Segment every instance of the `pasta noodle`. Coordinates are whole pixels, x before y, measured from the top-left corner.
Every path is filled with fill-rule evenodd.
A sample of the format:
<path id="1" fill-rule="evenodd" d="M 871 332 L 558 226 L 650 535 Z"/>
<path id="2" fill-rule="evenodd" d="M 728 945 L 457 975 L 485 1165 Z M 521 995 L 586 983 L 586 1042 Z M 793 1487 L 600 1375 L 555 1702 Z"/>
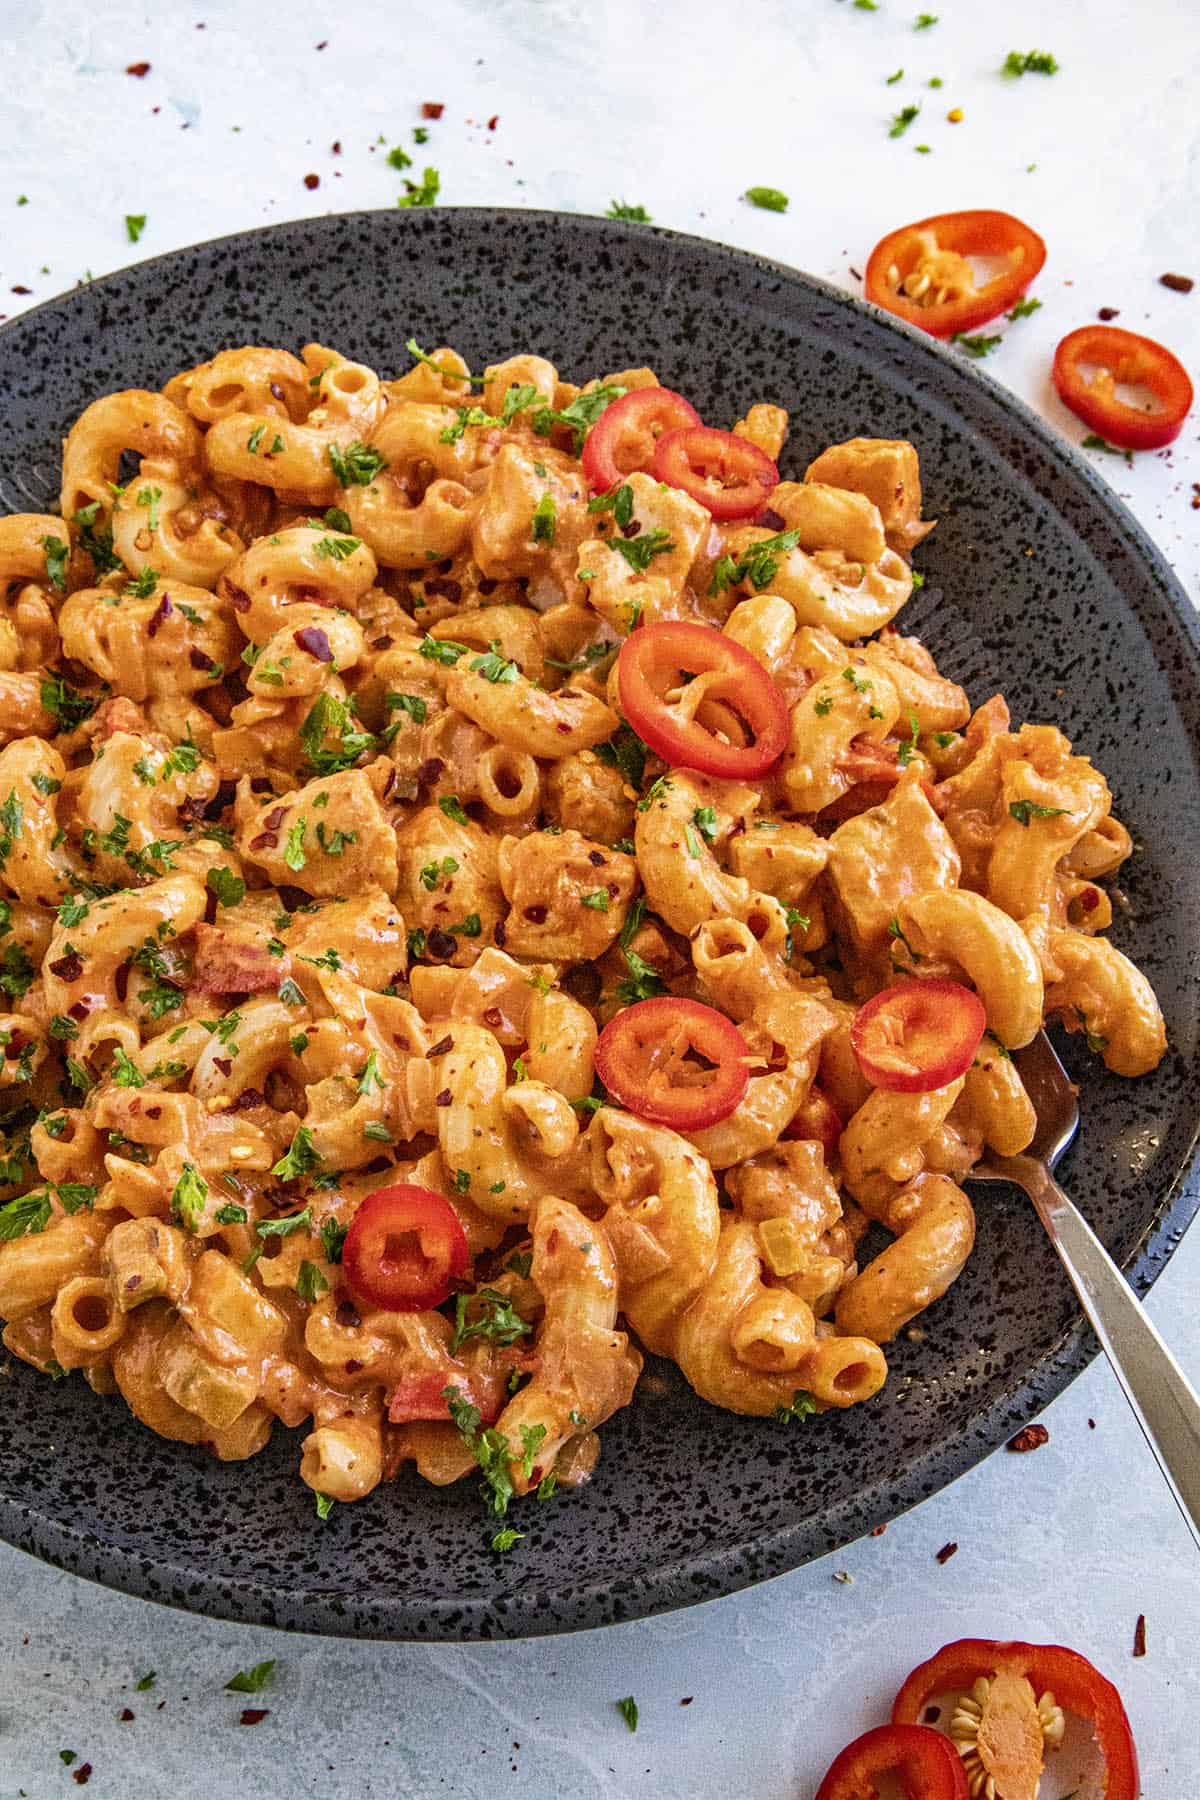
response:
<path id="1" fill-rule="evenodd" d="M 927 532 L 916 452 L 907 442 L 861 438 L 828 448 L 751 523 L 636 468 L 607 496 L 588 488 L 580 444 L 612 401 L 659 387 L 651 370 L 633 368 L 577 389 L 541 356 L 516 355 L 476 376 L 447 348 L 392 381 L 324 346 L 225 349 L 165 384 L 94 398 L 64 443 L 61 513 L 0 518 L 0 1134 L 0 1314 L 9 1351 L 56 1377 L 77 1369 L 156 1433 L 236 1461 L 263 1448 L 274 1421 L 307 1426 L 299 1470 L 321 1505 L 360 1500 L 406 1463 L 437 1485 L 483 1470 L 490 1508 L 588 1478 L 604 1421 L 631 1400 L 645 1353 L 673 1359 L 701 1398 L 743 1414 L 792 1416 L 869 1402 L 888 1374 L 883 1346 L 958 1278 L 976 1234 L 963 1180 L 985 1145 L 1006 1156 L 1029 1144 L 1036 1120 L 1011 1055 L 1054 1015 L 1123 1076 L 1153 1069 L 1167 1040 L 1149 983 L 1101 934 L 1113 912 L 1098 883 L 1132 851 L 1103 777 L 1052 725 L 1011 725 L 999 695 L 978 708 L 893 621 L 913 589 L 912 552 Z M 787 723 L 775 768 L 743 779 L 662 762 L 630 728 L 615 659 L 643 627 L 703 625 L 780 695 Z M 742 1100 L 720 1117 L 678 1128 L 600 1088 L 601 1028 L 645 1000 L 703 1003 L 743 1044 Z M 966 1070 L 913 1093 L 868 1078 L 851 1030 L 866 1002 L 914 979 L 969 990 L 988 1028 Z M 380 1191 L 431 1195 L 463 1249 L 433 1300 L 384 1305 L 357 1248 Z M 733 429 L 749 455 L 778 457 L 788 415 L 760 402 Z M 728 717 L 703 673 L 673 695 L 685 726 Z M 378 1251 L 378 1270 L 434 1258 L 417 1224 Z M 891 1234 L 881 1254 L 859 1261 L 870 1220 Z"/>

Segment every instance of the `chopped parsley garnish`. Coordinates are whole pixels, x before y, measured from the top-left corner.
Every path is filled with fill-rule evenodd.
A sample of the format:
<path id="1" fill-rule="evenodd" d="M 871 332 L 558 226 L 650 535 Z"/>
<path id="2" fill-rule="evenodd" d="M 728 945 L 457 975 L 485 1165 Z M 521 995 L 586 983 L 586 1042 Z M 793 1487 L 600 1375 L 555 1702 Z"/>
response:
<path id="1" fill-rule="evenodd" d="M 351 557 L 360 546 L 360 540 L 352 536 L 336 536 L 331 535 L 320 538 L 314 547 L 314 553 L 318 559 L 342 562 Z"/>
<path id="2" fill-rule="evenodd" d="M 431 368 L 445 379 L 458 382 L 482 384 L 485 378 L 481 376 L 473 376 L 450 368 L 438 362 L 433 356 L 421 349 L 413 337 L 406 341 L 405 348 L 415 360 Z"/>
<path id="3" fill-rule="evenodd" d="M 203 1214 L 209 1195 L 208 1185 L 191 1161 L 185 1161 L 179 1178 L 172 1192 L 170 1206 L 172 1215 L 178 1219 L 189 1233 L 194 1233 Z"/>
<path id="4" fill-rule="evenodd" d="M 908 720 L 910 728 L 910 738 L 899 746 L 897 759 L 900 767 L 907 767 L 913 756 L 917 754 L 919 733 L 919 724 L 916 714 L 910 710 Z"/>
<path id="5" fill-rule="evenodd" d="M 664 985 L 656 970 L 631 947 L 633 938 L 641 927 L 645 911 L 645 900 L 641 896 L 631 905 L 620 934 L 619 943 L 629 974 L 617 984 L 617 996 L 623 1004 L 631 1004 L 639 1000 L 655 997 L 664 991 Z"/>
<path id="6" fill-rule="evenodd" d="M 695 809 L 692 816 L 692 822 L 707 842 L 711 843 L 715 841 L 718 835 L 719 828 L 715 809 L 712 805 Z"/>
<path id="7" fill-rule="evenodd" d="M 627 725 L 622 725 L 612 738 L 595 746 L 595 754 L 600 761 L 608 766 L 617 768 L 628 785 L 635 789 L 641 789 L 649 746 Z"/>
<path id="8" fill-rule="evenodd" d="M 240 1204 L 232 1202 L 227 1202 L 220 1207 L 214 1215 L 217 1223 L 223 1225 L 243 1224 L 248 1222 L 248 1214 L 246 1208 Z"/>
<path id="9" fill-rule="evenodd" d="M 1084 437 L 1081 441 L 1081 447 L 1117 455 L 1123 455 L 1128 465 L 1133 466 L 1134 452 L 1130 449 L 1112 445 L 1097 434 L 1093 433 Z"/>
<path id="10" fill-rule="evenodd" d="M 580 453 L 585 435 L 608 406 L 628 391 L 621 385 L 606 384 L 578 394 L 566 407 L 558 410 L 543 406 L 532 413 L 530 421 L 535 432 L 542 436 L 550 436 L 556 425 L 568 428 L 573 432 L 573 447 L 576 455 Z"/>
<path id="11" fill-rule="evenodd" d="M 427 702 L 419 696 L 404 693 L 388 692 L 385 696 L 385 707 L 390 711 L 398 711 L 407 715 L 417 724 L 425 723 L 427 713 Z M 394 725 L 388 729 L 394 734 L 397 726 Z"/>
<path id="12" fill-rule="evenodd" d="M 40 685 L 40 699 L 42 707 L 57 720 L 60 729 L 70 731 L 91 716 L 97 706 L 97 700 L 81 694 L 56 673 L 44 676 Z"/>
<path id="13" fill-rule="evenodd" d="M 551 493 L 547 492 L 542 495 L 535 508 L 531 520 L 531 537 L 533 542 L 553 546 L 555 539 L 557 512 L 555 499 Z"/>
<path id="14" fill-rule="evenodd" d="M 581 896 L 581 902 L 584 907 L 601 912 L 607 913 L 609 909 L 610 898 L 607 890 L 602 888 L 585 894 Z"/>
<path id="15" fill-rule="evenodd" d="M 376 741 L 374 734 L 363 730 L 356 719 L 351 700 L 341 700 L 327 692 L 319 696 L 299 727 L 299 738 L 305 750 L 308 765 L 316 775 L 326 776 L 351 768 L 362 755 L 375 747 Z M 325 741 L 330 735 L 339 738 L 341 743 L 335 748 L 328 747 Z"/>
<path id="16" fill-rule="evenodd" d="M 789 1405 L 775 1407 L 773 1415 L 775 1419 L 783 1423 L 801 1422 L 806 1418 L 816 1413 L 818 1409 L 816 1400 L 812 1394 L 802 1390 L 796 1390 Z"/>
<path id="17" fill-rule="evenodd" d="M 311 1207 L 307 1207 L 298 1213 L 275 1219 L 258 1221 L 255 1228 L 258 1235 L 264 1237 L 287 1237 L 301 1231 L 308 1232 L 311 1228 Z M 271 1173 L 278 1174 L 280 1165 L 276 1165 Z"/>
<path id="18" fill-rule="evenodd" d="M 327 454 L 335 479 L 342 488 L 354 485 L 368 486 L 387 466 L 385 458 L 375 449 L 356 440 L 344 448 L 332 443 L 327 448 Z"/>
<path id="19" fill-rule="evenodd" d="M 287 867 L 296 872 L 304 868 L 307 860 L 303 845 L 306 829 L 306 819 L 302 816 L 289 828 L 285 845 L 284 860 Z"/>
<path id="20" fill-rule="evenodd" d="M 518 670 L 516 663 L 504 658 L 493 644 L 488 653 L 473 658 L 469 666 L 471 670 L 493 684 L 511 684 L 517 680 Z"/>
<path id="21" fill-rule="evenodd" d="M 789 202 L 788 196 L 773 186 L 752 186 L 745 191 L 744 198 L 757 208 L 782 213 L 787 210 Z"/>
<path id="22" fill-rule="evenodd" d="M 454 822 L 464 826 L 469 825 L 469 820 L 461 801 L 457 795 L 450 794 L 440 797 L 438 804 L 443 814 Z"/>
<path id="23" fill-rule="evenodd" d="M 140 507 L 148 510 L 148 527 L 151 532 L 157 532 L 159 525 L 159 516 L 158 509 L 162 496 L 162 490 L 157 486 L 149 485 L 139 490 L 136 496 L 136 504 Z"/>
<path id="24" fill-rule="evenodd" d="M 904 134 L 917 117 L 921 109 L 919 103 L 910 103 L 901 109 L 892 119 L 888 135 L 892 138 L 898 138 Z"/>
<path id="25" fill-rule="evenodd" d="M 383 1090 L 386 1084 L 378 1066 L 378 1053 L 373 1049 L 368 1055 L 362 1069 L 357 1085 L 359 1094 L 364 1096 L 375 1090 Z"/>
<path id="26" fill-rule="evenodd" d="M 634 205 L 613 199 L 604 216 L 615 219 L 636 222 L 648 223 L 652 222 L 652 218 L 644 206 L 638 204 Z"/>
<path id="27" fill-rule="evenodd" d="M 297 1297 L 302 1301 L 313 1302 L 329 1290 L 329 1283 L 317 1265 L 309 1260 L 301 1260 L 299 1267 L 296 1288 Z"/>
<path id="28" fill-rule="evenodd" d="M 893 74 L 886 78 L 886 85 L 894 85 L 902 79 L 904 74 L 904 70 L 901 66 Z"/>
<path id="29" fill-rule="evenodd" d="M 460 865 L 457 859 L 451 856 L 446 856 L 439 861 L 435 860 L 423 866 L 419 873 L 419 880 L 423 888 L 431 892 L 435 890 L 443 877 L 451 875 L 459 870 Z"/>
<path id="30" fill-rule="evenodd" d="M 515 1492 L 508 1472 L 509 1450 L 507 1439 L 493 1427 L 480 1432 L 481 1415 L 478 1408 L 465 1401 L 459 1389 L 449 1384 L 442 1392 L 452 1419 L 484 1475 L 484 1494 L 493 1515 L 503 1517 Z"/>
<path id="31" fill-rule="evenodd" d="M 399 171 L 411 166 L 413 161 L 401 145 L 395 145 L 390 150 L 386 159 L 389 166 Z"/>
<path id="32" fill-rule="evenodd" d="M 428 633 L 418 647 L 419 653 L 424 658 L 446 666 L 454 666 L 462 656 L 469 653 L 469 646 L 458 643 L 452 640 L 436 638 Z"/>
<path id="33" fill-rule="evenodd" d="M 426 166 L 423 172 L 423 179 L 419 185 L 405 178 L 405 194 L 397 199 L 398 208 L 429 208 L 435 205 L 440 188 L 440 173 L 435 167 Z"/>
<path id="34" fill-rule="evenodd" d="M 499 1552 L 506 1552 L 512 1548 L 516 1542 L 524 1538 L 525 1534 L 516 1530 L 512 1527 L 505 1527 L 494 1534 L 490 1542 L 491 1550 Z"/>
<path id="35" fill-rule="evenodd" d="M 128 241 L 136 244 L 145 228 L 148 215 L 125 215 L 125 223 Z"/>
<path id="36" fill-rule="evenodd" d="M 791 530 L 773 535 L 750 546 L 738 559 L 727 554 L 719 558 L 714 568 L 709 591 L 711 595 L 719 595 L 729 587 L 748 580 L 758 592 L 768 587 L 778 572 L 778 558 L 798 545 L 800 534 L 799 530 Z"/>
<path id="37" fill-rule="evenodd" d="M 243 899 L 246 892 L 246 883 L 243 879 L 235 875 L 231 869 L 224 867 L 211 868 L 207 871 L 206 884 L 208 889 L 216 898 L 219 905 L 226 907 L 237 906 Z"/>
<path id="38" fill-rule="evenodd" d="M 311 1130 L 302 1126 L 297 1129 L 289 1150 L 272 1168 L 271 1172 L 276 1178 L 286 1181 L 294 1180 L 310 1171 L 321 1167 L 323 1159 L 313 1146 Z"/>
<path id="39" fill-rule="evenodd" d="M 315 1498 L 317 1517 L 323 1522 L 328 1520 L 336 1502 L 332 1496 L 316 1492 Z"/>
<path id="40" fill-rule="evenodd" d="M 914 24 L 914 30 L 922 30 L 930 28 L 938 22 L 938 15 L 934 15 L 927 13 L 920 13 Z"/>
<path id="41" fill-rule="evenodd" d="M 1058 816 L 1069 816 L 1069 809 L 1048 807 L 1028 800 L 1019 800 L 1011 803 L 1008 809 L 1011 817 L 1027 829 L 1032 818 L 1048 818 Z"/>
<path id="42" fill-rule="evenodd" d="M 625 558 L 634 573 L 645 573 L 655 557 L 672 551 L 676 548 L 666 528 L 656 527 L 650 532 L 631 539 L 620 537 L 608 539 L 608 547 Z"/>
<path id="43" fill-rule="evenodd" d="M 276 1667 L 276 1659 L 268 1659 L 245 1671 L 239 1671 L 226 1685 L 226 1690 L 242 1693 L 257 1693 L 266 1685 L 271 1678 Z"/>
<path id="44" fill-rule="evenodd" d="M 1042 307 L 1040 299 L 1023 296 L 1006 315 L 1011 322 L 1029 316 Z"/>
<path id="45" fill-rule="evenodd" d="M 951 341 L 957 345 L 970 357 L 977 360 L 988 356 L 1002 341 L 1002 336 L 998 334 L 993 335 L 953 333 Z"/>
<path id="46" fill-rule="evenodd" d="M 1005 76 L 1013 78 L 1021 77 L 1026 73 L 1037 73 L 1049 76 L 1058 72 L 1060 67 L 1055 57 L 1050 53 L 1033 50 L 1027 53 L 1009 52 L 1000 72 Z"/>
<path id="47" fill-rule="evenodd" d="M 636 1732 L 639 1718 L 639 1711 L 635 1698 L 630 1695 L 616 1701 L 614 1704 L 624 1720 L 630 1733 Z"/>
<path id="48" fill-rule="evenodd" d="M 489 1286 L 476 1295 L 458 1294 L 455 1303 L 455 1326 L 449 1347 L 450 1355 L 456 1355 L 463 1342 L 478 1337 L 499 1345 L 510 1345 L 522 1337 L 532 1333 L 533 1327 L 516 1312 L 510 1297 Z M 468 1321 L 468 1308 L 477 1303 L 479 1309 L 473 1320 Z"/>
<path id="49" fill-rule="evenodd" d="M 21 1196 L 0 1207 L 0 1242 L 12 1241 L 23 1236 L 37 1234 L 44 1230 L 50 1218 L 50 1200 L 48 1192 L 42 1191 Z"/>
<path id="50" fill-rule="evenodd" d="M 327 1217 L 320 1222 L 318 1230 L 326 1260 L 332 1264 L 341 1264 L 342 1254 L 344 1243 L 348 1230 L 348 1226 L 341 1225 L 335 1218 Z"/>
<path id="51" fill-rule="evenodd" d="M 612 510 L 615 524 L 622 529 L 632 522 L 634 503 L 633 491 L 629 483 L 623 483 L 607 491 L 595 496 L 589 501 L 587 509 L 590 515 Z"/>
<path id="52" fill-rule="evenodd" d="M 257 454 L 266 429 L 265 423 L 256 427 L 251 433 L 247 440 L 246 449 L 251 454 Z"/>
<path id="53" fill-rule="evenodd" d="M 45 554 L 47 576 L 53 588 L 58 592 L 66 592 L 66 570 L 70 555 L 70 545 L 57 537 L 48 535 L 40 539 L 40 544 Z"/>

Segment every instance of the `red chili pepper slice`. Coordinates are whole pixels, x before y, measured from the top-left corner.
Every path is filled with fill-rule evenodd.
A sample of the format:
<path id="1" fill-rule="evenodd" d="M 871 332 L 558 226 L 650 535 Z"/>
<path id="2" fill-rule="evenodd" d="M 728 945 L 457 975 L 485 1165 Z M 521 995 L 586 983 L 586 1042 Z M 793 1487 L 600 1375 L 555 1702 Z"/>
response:
<path id="1" fill-rule="evenodd" d="M 734 639 L 710 627 L 692 622 L 666 622 L 639 627 L 623 644 L 617 663 L 618 695 L 628 723 L 657 754 L 673 765 L 733 779 L 748 779 L 766 773 L 780 758 L 789 736 L 789 714 L 782 693 L 756 658 Z"/>
<path id="2" fill-rule="evenodd" d="M 604 1085 L 628 1110 L 643 1119 L 682 1131 L 696 1130 L 719 1122 L 733 1114 L 746 1093 L 749 1049 L 738 1028 L 721 1013 L 698 1002 L 670 995 L 634 1003 L 615 1016 L 600 1033 L 595 1052 L 595 1067 Z"/>
<path id="3" fill-rule="evenodd" d="M 632 472 L 652 472 L 658 439 L 683 427 L 701 425 L 700 415 L 683 396 L 667 388 L 653 387 L 633 390 L 607 407 L 587 434 L 582 453 L 582 471 L 593 493 L 608 492 Z"/>
<path id="4" fill-rule="evenodd" d="M 948 979 L 905 980 L 882 990 L 858 1010 L 850 1029 L 851 1044 L 864 1077 L 876 1087 L 892 1092 L 920 1093 L 942 1088 L 960 1077 L 970 1067 L 986 1026 L 986 1012 L 976 992 Z"/>
<path id="5" fill-rule="evenodd" d="M 838 1755 L 818 1789 L 815 1800 L 868 1800 L 879 1792 L 875 1780 L 888 1774 L 895 1777 L 908 1800 L 968 1800 L 969 1786 L 961 1761 L 949 1739 L 931 1728 L 914 1724 L 891 1724 L 867 1731 Z"/>
<path id="6" fill-rule="evenodd" d="M 1047 256 L 1044 240 L 1021 220 L 1001 211 L 978 209 L 937 215 L 897 228 L 882 238 L 869 255 L 865 273 L 865 297 L 910 323 L 940 338 L 970 331 L 1008 310 L 1042 269 Z M 1006 266 L 978 287 L 968 257 L 1004 257 Z"/>
<path id="7" fill-rule="evenodd" d="M 717 519 L 754 519 L 766 506 L 780 479 L 777 466 L 760 448 L 745 438 L 711 427 L 697 426 L 669 432 L 659 439 L 654 461 L 654 473 L 660 480 L 689 494 Z"/>
<path id="8" fill-rule="evenodd" d="M 1193 404 L 1193 385 L 1185 367 L 1172 353 L 1156 341 L 1122 329 L 1103 325 L 1089 325 L 1069 333 L 1056 347 L 1052 380 L 1063 403 L 1110 444 L 1133 450 L 1160 448 L 1176 439 Z M 1160 405 L 1149 413 L 1116 397 L 1117 384 L 1148 387 Z"/>
<path id="9" fill-rule="evenodd" d="M 898 1693 L 892 1713 L 894 1723 L 913 1725 L 935 1695 L 968 1691 L 980 1677 L 993 1681 L 999 1676 L 1024 1678 L 1038 1697 L 1049 1691 L 1060 1708 L 1089 1722 L 1105 1761 L 1104 1800 L 1137 1800 L 1140 1791 L 1137 1754 L 1130 1724 L 1117 1689 L 1081 1654 L 1064 1646 L 962 1639 L 945 1646 L 911 1672 Z M 985 1701 L 979 1744 L 987 1744 L 987 1705 Z"/>
<path id="10" fill-rule="evenodd" d="M 782 1134 L 785 1139 L 818 1141 L 822 1144 L 827 1161 L 837 1150 L 845 1123 L 821 1089 L 814 1086 Z"/>
<path id="11" fill-rule="evenodd" d="M 451 1205 L 441 1194 L 420 1186 L 399 1182 L 374 1191 L 366 1197 L 353 1217 L 343 1247 L 342 1267 L 353 1292 L 376 1307 L 389 1311 L 414 1312 L 436 1308 L 448 1298 L 453 1282 L 464 1276 L 469 1258 L 468 1243 L 461 1224 Z"/>

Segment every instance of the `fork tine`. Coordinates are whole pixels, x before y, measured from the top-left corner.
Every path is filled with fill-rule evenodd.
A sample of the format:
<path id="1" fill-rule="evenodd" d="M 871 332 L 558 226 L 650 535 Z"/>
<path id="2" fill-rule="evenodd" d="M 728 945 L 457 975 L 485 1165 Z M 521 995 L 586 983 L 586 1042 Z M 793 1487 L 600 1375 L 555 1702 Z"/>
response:
<path id="1" fill-rule="evenodd" d="M 1017 1068 L 1037 1114 L 1037 1131 L 1027 1153 L 1053 1168 L 1073 1140 L 1079 1125 L 1078 1088 L 1071 1080 L 1044 1031 L 1039 1031 L 1031 1043 L 1015 1054 Z"/>

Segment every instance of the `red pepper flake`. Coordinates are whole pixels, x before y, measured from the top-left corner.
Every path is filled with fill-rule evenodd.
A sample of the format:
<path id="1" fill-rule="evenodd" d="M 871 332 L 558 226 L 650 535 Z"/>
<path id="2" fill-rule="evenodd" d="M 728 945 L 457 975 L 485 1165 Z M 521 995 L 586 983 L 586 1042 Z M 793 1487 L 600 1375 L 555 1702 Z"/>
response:
<path id="1" fill-rule="evenodd" d="M 1170 290 L 1183 294 L 1191 293 L 1195 285 L 1193 279 L 1177 273 L 1167 272 L 1158 277 L 1160 284 Z"/>
<path id="2" fill-rule="evenodd" d="M 307 189 L 314 190 L 320 186 L 320 178 L 316 173 L 310 172 L 304 176 L 304 184 Z"/>
<path id="3" fill-rule="evenodd" d="M 488 130 L 493 131 L 497 128 L 499 121 L 499 115 L 493 115 L 487 122 L 487 126 Z"/>
<path id="4" fill-rule="evenodd" d="M 454 1039 L 448 1035 L 438 1041 L 426 1054 L 430 1057 L 437 1056 L 448 1053 L 454 1048 Z"/>
<path id="5" fill-rule="evenodd" d="M 164 594 L 147 625 L 147 634 L 151 639 L 155 636 L 161 627 L 172 614 L 173 609 L 168 595 Z"/>
<path id="6" fill-rule="evenodd" d="M 330 147 L 333 154 L 338 155 L 342 154 L 342 146 L 340 140 L 335 140 Z"/>
<path id="7" fill-rule="evenodd" d="M 327 664 L 333 662 L 333 654 L 327 635 L 323 629 L 313 626 L 309 626 L 299 629 L 293 634 L 296 645 L 320 662 Z"/>
<path id="8" fill-rule="evenodd" d="M 270 1709 L 262 1708 L 246 1708 L 241 1711 L 239 1723 L 245 1726 L 253 1726 L 259 1723 L 269 1715 Z"/>
<path id="9" fill-rule="evenodd" d="M 852 277 L 860 281 L 863 279 L 861 272 L 850 266 L 849 272 Z"/>
<path id="10" fill-rule="evenodd" d="M 318 51 L 323 51 L 327 46 L 329 40 L 323 40 L 316 44 L 314 48 Z"/>
<path id="11" fill-rule="evenodd" d="M 67 983 L 72 983 L 80 978 L 83 972 L 83 963 L 78 951 L 72 951 L 48 965 L 51 972 Z"/>
<path id="12" fill-rule="evenodd" d="M 1089 1429 L 1096 1430 L 1096 1423 L 1093 1418 L 1089 1418 L 1088 1423 Z"/>
<path id="13" fill-rule="evenodd" d="M 1026 1453 L 1041 1447 L 1049 1441 L 1049 1431 L 1043 1424 L 1032 1424 L 1019 1431 L 1007 1444 L 1007 1450 L 1014 1453 Z"/>
<path id="14" fill-rule="evenodd" d="M 120 1722 L 132 1722 L 135 1718 L 135 1714 L 131 1708 L 124 1707 L 119 1716 Z M 130 1284 L 127 1281 L 126 1288 L 128 1289 Z"/>
<path id="15" fill-rule="evenodd" d="M 421 109 L 421 115 L 423 119 L 438 120 L 442 117 L 444 110 L 444 103 L 423 102 Z"/>
<path id="16" fill-rule="evenodd" d="M 1139 1614 L 1136 1622 L 1132 1653 L 1134 1658 L 1140 1658 L 1146 1656 L 1146 1620 L 1144 1614 Z"/>
<path id="17" fill-rule="evenodd" d="M 873 1528 L 870 1534 L 873 1537 L 880 1537 L 886 1533 L 887 1527 L 887 1523 L 883 1523 Z"/>
<path id="18" fill-rule="evenodd" d="M 82 1787 L 89 1783 L 92 1772 L 92 1765 L 88 1762 L 84 1762 L 77 1770 L 73 1771 L 72 1778 L 75 1783 Z"/>
<path id="19" fill-rule="evenodd" d="M 1098 316 L 1100 320 L 1107 322 L 1120 316 L 1120 309 L 1105 306 L 1098 309 Z"/>
<path id="20" fill-rule="evenodd" d="M 955 1542 L 949 1542 L 942 1547 L 936 1554 L 936 1559 L 938 1563 L 943 1565 L 958 1552 L 958 1544 Z"/>
<path id="21" fill-rule="evenodd" d="M 17 284 L 12 287 L 11 291 L 15 294 L 20 295 L 30 295 L 33 291 L 30 287 L 21 284 Z"/>
<path id="22" fill-rule="evenodd" d="M 688 1696 L 681 1699 L 679 1703 L 682 1706 L 690 1706 L 693 1702 L 694 1696 Z"/>
<path id="23" fill-rule="evenodd" d="M 449 1106 L 452 1102 L 452 1092 L 448 1089 L 444 1089 L 436 1096 L 435 1105 L 439 1107 L 444 1107 Z"/>
<path id="24" fill-rule="evenodd" d="M 139 61 L 127 66 L 125 72 L 129 75 L 140 79 L 145 77 L 151 69 L 151 64 L 147 61 Z"/>

